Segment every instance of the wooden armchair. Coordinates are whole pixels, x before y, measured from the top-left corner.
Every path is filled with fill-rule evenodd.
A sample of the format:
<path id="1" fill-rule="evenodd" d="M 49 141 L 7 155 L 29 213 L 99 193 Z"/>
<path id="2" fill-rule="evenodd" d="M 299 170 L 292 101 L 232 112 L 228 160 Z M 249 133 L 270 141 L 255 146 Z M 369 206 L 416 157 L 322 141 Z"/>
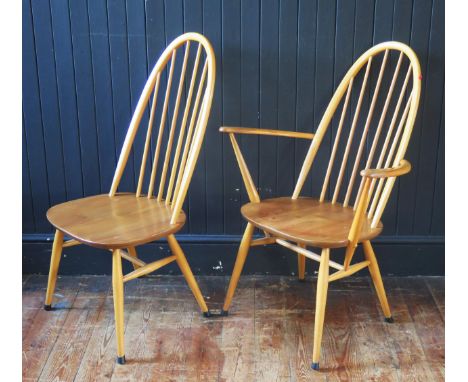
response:
<path id="1" fill-rule="evenodd" d="M 418 108 L 421 75 L 419 62 L 414 52 L 406 45 L 396 42 L 385 42 L 371 48 L 356 61 L 346 74 L 336 90 L 324 114 L 315 134 L 223 126 L 219 131 L 229 134 L 250 202 L 242 206 L 241 213 L 248 222 L 240 246 L 224 304 L 222 314 L 227 315 L 246 257 L 251 246 L 277 243 L 297 253 L 299 278 L 304 279 L 306 257 L 320 263 L 317 286 L 312 368 L 318 370 L 328 284 L 333 281 L 349 276 L 364 268 L 369 269 L 386 321 L 392 322 L 391 312 L 387 300 L 378 265 L 370 240 L 379 235 L 383 227 L 380 221 L 397 176 L 408 173 L 412 167 L 404 158 Z M 308 150 L 292 196 L 261 200 L 243 157 L 236 139 L 236 134 L 256 134 L 312 140 Z M 331 150 L 319 199 L 299 197 L 309 172 L 327 131 L 333 123 L 333 145 L 324 148 Z M 330 260 L 330 248 L 345 247 L 345 255 L 343 264 Z M 352 264 L 352 259 L 358 244 L 362 244 L 366 260 Z M 252 241 L 252 236 L 255 228 L 262 230 L 266 237 Z M 338 172 L 334 168 L 335 158 L 342 157 Z M 321 255 L 308 250 L 308 246 L 321 248 Z M 385 70 L 394 65 L 393 73 Z M 374 65 L 377 69 L 375 73 L 371 69 Z M 348 109 L 354 109 L 348 117 Z M 340 140 L 348 132 L 346 140 Z M 335 273 L 328 274 L 331 267 Z M 335 186 L 331 193 L 332 182 Z"/>
<path id="2" fill-rule="evenodd" d="M 51 259 L 49 276 L 44 308 L 50 311 L 62 250 L 66 247 L 83 244 L 112 251 L 112 279 L 117 345 L 117 363 L 125 364 L 124 341 L 124 283 L 154 271 L 174 261 L 178 264 L 201 309 L 207 317 L 210 313 L 182 250 L 173 234 L 182 228 L 186 219 L 182 207 L 201 147 L 211 107 L 215 80 L 215 57 L 212 47 L 205 37 L 196 33 L 187 33 L 175 39 L 164 51 L 151 72 L 138 103 L 125 139 L 109 194 L 93 196 L 67 202 L 50 208 L 47 217 L 56 230 Z M 136 193 L 116 193 L 132 149 L 139 126 L 148 106 L 150 110 L 146 133 L 142 136 L 144 143 Z M 136 246 L 159 239 L 166 237 L 173 255 L 147 264 L 137 257 Z M 132 262 L 135 269 L 126 275 L 122 275 L 122 259 Z M 158 122 L 157 138 L 152 135 L 152 128 Z M 164 161 L 158 162 L 161 152 L 165 147 Z M 64 233 L 72 238 L 64 243 Z M 155 188 L 155 180 L 159 178 L 159 188 Z M 141 192 L 147 186 L 147 195 Z"/>

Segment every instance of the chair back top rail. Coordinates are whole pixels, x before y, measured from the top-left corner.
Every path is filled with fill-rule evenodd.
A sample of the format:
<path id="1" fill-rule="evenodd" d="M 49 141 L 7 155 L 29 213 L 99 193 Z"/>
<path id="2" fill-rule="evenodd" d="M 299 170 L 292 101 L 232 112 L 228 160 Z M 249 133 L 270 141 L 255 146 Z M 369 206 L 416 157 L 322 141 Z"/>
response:
<path id="1" fill-rule="evenodd" d="M 345 206 L 352 205 L 356 211 L 364 188 L 364 178 L 357 177 L 359 170 L 373 168 L 381 169 L 397 166 L 404 157 L 416 117 L 421 89 L 421 74 L 420 65 L 416 55 L 412 49 L 403 43 L 391 41 L 376 45 L 360 56 L 348 71 L 339 85 L 326 109 L 309 148 L 295 187 L 292 198 L 298 199 L 327 130 L 331 130 L 334 135 L 330 147 L 330 154 L 320 195 L 320 201 L 324 201 L 329 193 L 332 204 L 340 202 Z M 369 206 L 366 210 L 368 217 L 372 219 L 372 227 L 376 227 L 384 210 L 396 177 L 385 179 L 372 179 L 368 189 Z M 335 118 L 337 128 L 329 129 Z M 341 161 L 335 168 L 335 161 L 341 157 Z M 341 113 L 337 112 L 341 104 Z"/>
<path id="2" fill-rule="evenodd" d="M 216 68 L 214 52 L 208 40 L 198 33 L 186 33 L 176 38 L 163 52 L 153 68 L 142 92 L 129 126 L 118 162 L 109 194 L 112 198 L 116 193 L 140 126 L 147 110 L 150 110 L 146 129 L 136 192 L 136 197 L 155 198 L 171 206 L 173 211 L 171 223 L 175 222 L 182 207 L 201 147 L 211 107 L 214 89 Z M 156 123 L 158 127 L 156 134 L 152 131 Z M 147 194 L 142 193 L 147 186 Z M 149 166 L 150 171 L 146 171 Z"/>

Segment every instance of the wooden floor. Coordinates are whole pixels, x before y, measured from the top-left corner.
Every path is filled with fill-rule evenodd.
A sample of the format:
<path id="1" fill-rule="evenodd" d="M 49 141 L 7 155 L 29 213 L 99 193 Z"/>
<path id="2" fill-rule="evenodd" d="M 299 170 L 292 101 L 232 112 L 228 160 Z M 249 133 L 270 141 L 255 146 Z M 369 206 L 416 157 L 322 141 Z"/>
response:
<path id="1" fill-rule="evenodd" d="M 23 282 L 23 381 L 266 381 L 444 381 L 444 278 L 388 278 L 384 280 L 395 320 L 394 324 L 385 323 L 369 280 L 353 278 L 332 283 L 329 291 L 320 372 L 311 371 L 315 292 L 315 279 L 300 283 L 293 277 L 242 277 L 229 316 L 224 318 L 206 319 L 199 313 L 196 303 L 182 278 L 167 276 L 142 278 L 125 285 L 125 336 L 127 364 L 123 366 L 115 364 L 116 351 L 110 278 L 104 276 L 62 277 L 58 280 L 55 298 L 57 310 L 48 313 L 42 309 L 46 280 L 45 276 L 25 276 Z M 228 279 L 223 277 L 197 278 L 212 310 L 221 306 Z"/>

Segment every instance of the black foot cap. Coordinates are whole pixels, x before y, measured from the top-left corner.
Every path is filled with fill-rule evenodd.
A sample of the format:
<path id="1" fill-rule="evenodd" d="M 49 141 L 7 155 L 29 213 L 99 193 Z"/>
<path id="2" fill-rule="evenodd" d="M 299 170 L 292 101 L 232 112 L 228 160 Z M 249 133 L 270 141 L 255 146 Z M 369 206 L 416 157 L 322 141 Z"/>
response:
<path id="1" fill-rule="evenodd" d="M 317 370 L 318 372 L 319 368 L 319 363 L 312 363 L 311 367 L 313 370 Z"/>
<path id="2" fill-rule="evenodd" d="M 206 318 L 210 318 L 213 319 L 226 316 L 228 315 L 228 311 L 221 310 L 217 310 L 217 309 L 212 312 L 212 311 L 203 312 L 203 316 Z"/>
<path id="3" fill-rule="evenodd" d="M 125 356 L 121 356 L 123 357 L 117 357 L 117 363 L 121 365 L 124 365 L 126 361 L 125 358 Z"/>
<path id="4" fill-rule="evenodd" d="M 392 316 L 391 316 L 387 318 L 386 316 L 385 321 L 385 322 L 390 323 L 394 323 L 394 320 Z"/>
<path id="5" fill-rule="evenodd" d="M 298 279 L 299 282 L 303 283 L 307 282 L 306 281 L 305 277 L 304 279 Z"/>
<path id="6" fill-rule="evenodd" d="M 49 311 L 53 310 L 52 309 L 52 306 L 50 305 L 44 305 L 44 310 Z"/>

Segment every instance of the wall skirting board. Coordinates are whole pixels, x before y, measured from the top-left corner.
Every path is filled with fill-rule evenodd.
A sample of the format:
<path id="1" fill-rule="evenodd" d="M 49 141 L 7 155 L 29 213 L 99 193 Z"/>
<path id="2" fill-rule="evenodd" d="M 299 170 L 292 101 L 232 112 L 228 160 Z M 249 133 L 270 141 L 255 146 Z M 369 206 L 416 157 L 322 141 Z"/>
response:
<path id="1" fill-rule="evenodd" d="M 387 276 L 428 275 L 444 275 L 445 255 L 445 238 L 441 236 L 381 236 L 374 241 L 374 248 L 379 261 L 382 274 Z M 200 275 L 231 275 L 241 237 L 236 235 L 176 235 L 195 274 Z M 273 275 L 295 275 L 297 271 L 297 258 L 294 253 L 277 245 L 269 245 L 252 248 L 243 271 L 244 274 Z M 111 261 L 110 252 L 81 245 L 64 249 L 59 273 L 63 275 L 84 274 L 111 274 Z M 23 274 L 47 274 L 48 270 L 53 238 L 53 234 L 23 234 Z M 137 248 L 140 258 L 146 262 L 166 256 L 169 250 L 166 241 L 157 241 Z M 156 274 L 181 274 L 174 263 L 157 271 Z M 318 262 L 307 261 L 307 272 L 310 276 L 318 270 Z M 331 255 L 335 261 L 341 261 L 343 257 L 343 250 L 332 250 Z M 359 249 L 355 259 L 362 258 L 362 253 Z M 124 270 L 130 271 L 131 265 L 126 263 Z M 368 271 L 361 271 L 362 276 Z"/>

